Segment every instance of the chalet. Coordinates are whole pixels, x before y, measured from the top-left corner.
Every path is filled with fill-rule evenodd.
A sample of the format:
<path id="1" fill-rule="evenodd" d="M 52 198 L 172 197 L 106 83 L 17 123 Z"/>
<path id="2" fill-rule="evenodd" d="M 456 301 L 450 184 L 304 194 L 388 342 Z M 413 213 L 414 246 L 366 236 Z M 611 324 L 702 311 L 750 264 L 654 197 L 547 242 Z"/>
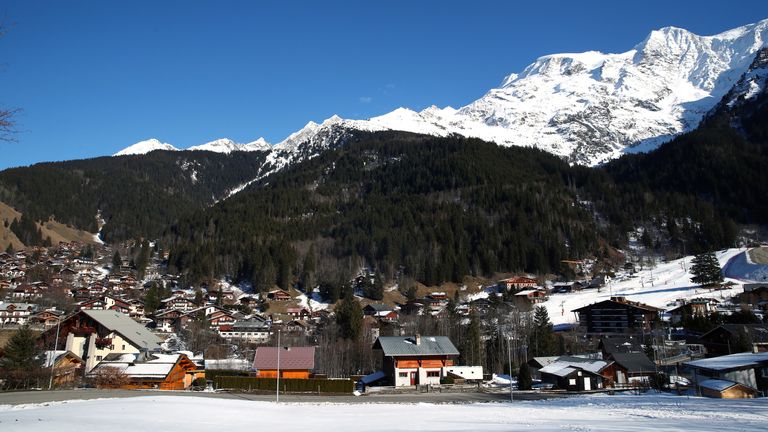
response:
<path id="1" fill-rule="evenodd" d="M 180 330 L 182 326 L 181 327 L 180 317 L 185 313 L 176 309 L 167 309 L 155 314 L 154 320 L 156 324 L 156 330 L 162 332 L 171 333 Z"/>
<path id="2" fill-rule="evenodd" d="M 70 387 L 74 385 L 77 378 L 82 376 L 82 372 L 85 362 L 78 356 L 70 351 L 66 350 L 50 351 L 44 351 L 44 361 L 42 367 L 52 370 L 53 378 L 53 385 L 58 388 L 66 387 Z"/>
<path id="3" fill-rule="evenodd" d="M 603 358 L 611 358 L 616 353 L 637 353 L 644 352 L 642 342 L 639 336 L 629 335 L 610 335 L 601 337 L 598 346 L 602 353 Z"/>
<path id="4" fill-rule="evenodd" d="M 30 284 L 23 284 L 16 287 L 13 291 L 11 295 L 12 298 L 17 301 L 32 300 L 36 300 L 42 298 L 44 290 L 39 286 L 34 285 Z"/>
<path id="5" fill-rule="evenodd" d="M 562 356 L 553 361 L 548 364 L 539 370 L 542 382 L 553 385 L 559 389 L 569 391 L 589 391 L 604 388 L 610 381 L 610 377 L 614 375 L 613 371 L 611 367 L 612 363 L 602 360 L 579 357 Z"/>
<path id="6" fill-rule="evenodd" d="M 543 290 L 539 289 L 525 289 L 515 294 L 515 300 L 521 300 L 526 301 L 532 304 L 536 304 L 544 302 L 548 299 L 547 292 Z"/>
<path id="7" fill-rule="evenodd" d="M 309 335 L 311 332 L 311 326 L 305 321 L 294 319 L 286 323 L 283 327 L 287 333 L 291 333 L 297 335 Z"/>
<path id="8" fill-rule="evenodd" d="M 37 305 L 26 303 L 0 303 L 0 324 L 5 325 L 26 325 L 33 314 L 37 311 Z"/>
<path id="9" fill-rule="evenodd" d="M 761 310 L 768 313 L 768 284 L 763 283 L 761 284 L 744 284 L 744 292 L 737 296 L 741 303 L 750 305 L 755 309 Z"/>
<path id="10" fill-rule="evenodd" d="M 440 384 L 441 378 L 445 376 L 445 367 L 454 366 L 454 358 L 460 354 L 449 338 L 442 336 L 417 336 L 384 336 L 378 337 L 372 348 L 381 351 L 383 370 L 390 382 L 396 386 L 404 386 Z"/>
<path id="11" fill-rule="evenodd" d="M 30 316 L 29 323 L 32 324 L 38 324 L 43 325 L 46 329 L 57 325 L 61 318 L 64 312 L 53 309 L 51 310 L 45 310 L 34 314 Z"/>
<path id="12" fill-rule="evenodd" d="M 510 278 L 500 280 L 496 283 L 500 290 L 502 289 L 508 292 L 513 292 L 525 289 L 535 288 L 538 284 L 536 279 L 520 276 L 515 276 Z"/>
<path id="13" fill-rule="evenodd" d="M 556 283 L 552 286 L 551 291 L 554 294 L 561 294 L 577 292 L 581 291 L 585 286 L 585 285 L 577 281 L 572 282 L 560 282 Z"/>
<path id="14" fill-rule="evenodd" d="M 303 320 L 310 318 L 311 312 L 307 308 L 299 307 L 288 307 L 285 312 L 292 317 Z"/>
<path id="15" fill-rule="evenodd" d="M 714 299 L 704 298 L 695 298 L 688 301 L 683 300 L 680 305 L 668 310 L 670 317 L 670 322 L 675 325 L 679 325 L 684 321 L 685 317 L 702 316 L 707 316 L 717 312 L 718 301 Z"/>
<path id="16" fill-rule="evenodd" d="M 218 329 L 219 326 L 226 325 L 230 325 L 234 324 L 237 320 L 236 312 L 229 311 L 224 309 L 218 309 L 212 313 L 207 317 L 209 324 L 212 329 Z"/>
<path id="17" fill-rule="evenodd" d="M 657 373 L 657 367 L 644 352 L 636 353 L 614 353 L 611 359 L 614 363 L 615 376 L 614 377 L 615 384 L 618 386 L 645 384 L 650 383 Z"/>
<path id="18" fill-rule="evenodd" d="M 121 386 L 121 388 L 130 389 L 183 390 L 189 387 L 196 377 L 197 366 L 184 354 L 134 353 L 114 353 L 108 355 L 93 369 L 87 374 L 88 378 L 96 379 L 101 373 L 110 368 L 115 369 L 126 376 L 128 383 Z"/>
<path id="19" fill-rule="evenodd" d="M 278 369 L 280 373 L 280 378 L 306 379 L 310 378 L 315 367 L 315 347 L 262 347 L 256 349 L 253 365 L 253 369 L 257 371 L 257 377 L 273 378 L 277 377 Z"/>
<path id="20" fill-rule="evenodd" d="M 288 301 L 292 300 L 292 298 L 290 294 L 286 291 L 281 289 L 277 289 L 279 290 L 274 290 L 269 292 L 267 296 L 268 300 L 279 301 Z"/>
<path id="21" fill-rule="evenodd" d="M 161 341 L 147 328 L 137 323 L 127 315 L 112 310 L 82 310 L 62 320 L 57 336 L 57 328 L 47 329 L 41 336 L 42 346 L 52 346 L 57 339 L 61 348 L 71 351 L 85 361 L 85 372 L 89 371 L 106 356 L 113 353 L 138 353 L 142 351 L 161 351 Z"/>
<path id="22" fill-rule="evenodd" d="M 186 312 L 193 310 L 198 306 L 193 302 L 185 297 L 174 295 L 172 297 L 162 300 L 163 307 L 169 309 L 175 309 L 180 310 Z"/>
<path id="23" fill-rule="evenodd" d="M 723 324 L 706 333 L 699 338 L 699 342 L 704 345 L 709 355 L 724 355 L 743 350 L 748 345 L 755 343 L 759 343 L 768 342 L 768 326 L 760 324 Z"/>
<path id="24" fill-rule="evenodd" d="M 247 306 L 253 309 L 259 307 L 259 300 L 256 296 L 244 294 L 239 297 L 238 302 L 242 305 Z"/>
<path id="25" fill-rule="evenodd" d="M 763 392 L 768 391 L 768 352 L 744 352 L 728 355 L 697 360 L 684 363 L 684 365 L 693 370 L 693 380 L 698 388 L 703 383 L 709 387 L 717 384 L 723 393 L 729 388 L 725 383 L 712 383 L 707 381 L 712 379 L 727 382 Z M 745 389 L 741 388 L 726 393 L 728 397 L 735 397 Z M 718 389 L 709 388 L 707 393 L 702 389 L 698 389 L 703 395 L 721 397 L 708 392 Z"/>
<path id="26" fill-rule="evenodd" d="M 587 333 L 597 334 L 614 333 L 626 333 L 650 330 L 653 323 L 658 317 L 661 309 L 637 302 L 632 302 L 623 297 L 611 297 L 610 299 L 579 308 L 571 311 L 578 314 L 579 325 L 586 328 Z"/>
<path id="27" fill-rule="evenodd" d="M 232 339 L 239 340 L 250 343 L 264 343 L 268 341 L 271 333 L 270 330 L 271 326 L 267 320 L 259 319 L 253 319 L 249 320 L 239 320 L 230 325 L 221 325 L 218 330 L 219 334 L 222 338 L 232 340 Z"/>
<path id="28" fill-rule="evenodd" d="M 374 303 L 366 305 L 363 309 L 363 314 L 366 316 L 381 317 L 385 316 L 394 311 L 393 308 L 385 304 L 379 303 Z"/>

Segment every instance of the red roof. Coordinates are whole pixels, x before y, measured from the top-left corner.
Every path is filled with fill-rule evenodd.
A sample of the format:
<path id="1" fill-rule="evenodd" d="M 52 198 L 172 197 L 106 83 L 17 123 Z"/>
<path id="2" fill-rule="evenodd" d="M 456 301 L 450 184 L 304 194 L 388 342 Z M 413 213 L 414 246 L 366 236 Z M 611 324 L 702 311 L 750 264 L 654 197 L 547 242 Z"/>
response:
<path id="1" fill-rule="evenodd" d="M 280 363 L 279 365 L 281 370 L 309 370 L 314 369 L 315 359 L 315 347 L 280 347 Z M 257 347 L 253 365 L 253 369 L 277 370 L 277 361 L 278 347 Z"/>

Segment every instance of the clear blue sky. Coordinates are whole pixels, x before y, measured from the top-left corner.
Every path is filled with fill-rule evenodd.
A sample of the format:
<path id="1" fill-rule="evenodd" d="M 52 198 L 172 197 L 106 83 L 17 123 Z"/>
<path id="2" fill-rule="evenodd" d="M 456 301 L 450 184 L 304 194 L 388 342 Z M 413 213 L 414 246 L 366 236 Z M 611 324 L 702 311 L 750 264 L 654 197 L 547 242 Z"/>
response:
<path id="1" fill-rule="evenodd" d="M 700 34 L 712 34 L 768 17 L 764 1 L 702 1 L 584 2 L 395 1 L 301 2 L 231 1 L 57 1 L 17 0 L 0 2 L 0 18 L 7 31 L 0 44 L 0 107 L 19 107 L 17 143 L 0 143 L 0 168 L 38 162 L 109 155 L 137 141 L 153 137 L 183 148 L 225 136 L 243 143 L 263 136 L 275 144 L 311 120 L 320 121 L 336 113 L 345 118 L 369 118 L 402 106 L 420 110 L 430 105 L 459 107 L 470 102 L 501 82 L 506 74 L 518 72 L 542 54 L 596 50 L 619 53 L 630 49 L 653 29 L 674 24 Z"/>

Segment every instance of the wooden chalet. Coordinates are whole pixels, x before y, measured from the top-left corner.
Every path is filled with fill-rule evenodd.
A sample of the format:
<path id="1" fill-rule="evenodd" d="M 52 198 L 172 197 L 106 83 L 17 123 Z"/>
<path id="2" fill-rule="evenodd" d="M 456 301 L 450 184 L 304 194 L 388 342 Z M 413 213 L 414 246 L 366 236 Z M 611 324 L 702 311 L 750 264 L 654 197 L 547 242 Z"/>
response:
<path id="1" fill-rule="evenodd" d="M 768 369 L 768 352 L 756 352 L 752 351 L 685 362 L 684 365 L 693 371 L 693 381 L 700 393 L 705 396 L 716 397 L 749 397 L 750 389 L 753 389 L 764 394 L 768 391 L 768 377 L 766 373 Z M 742 387 L 732 387 L 731 384 L 738 384 Z M 703 383 L 707 390 L 700 388 Z M 712 382 L 712 380 L 721 381 L 723 382 Z M 721 393 L 716 395 L 716 391 Z"/>
<path id="2" fill-rule="evenodd" d="M 460 353 L 447 336 L 422 336 L 418 335 L 412 336 L 379 336 L 373 346 L 373 350 L 381 350 L 383 371 L 386 375 L 390 383 L 396 386 L 406 386 L 440 384 L 441 378 L 445 376 L 445 367 L 454 366 L 454 360 Z"/>
<path id="3" fill-rule="evenodd" d="M 516 276 L 505 279 L 500 280 L 496 283 L 499 288 L 509 292 L 515 292 L 520 290 L 532 288 L 538 286 L 537 280 L 532 278 L 521 276 Z"/>
<path id="4" fill-rule="evenodd" d="M 128 389 L 183 390 L 188 388 L 199 375 L 198 368 L 185 354 L 161 354 L 157 353 L 149 354 L 141 353 L 123 354 L 115 353 L 107 356 L 92 370 L 86 376 L 98 382 L 98 376 L 103 373 L 110 373 L 109 368 L 115 369 L 127 378 L 127 382 L 119 386 L 119 388 Z"/>
<path id="5" fill-rule="evenodd" d="M 612 377 L 616 374 L 612 367 L 612 362 L 608 362 L 603 360 L 583 357 L 561 356 L 553 361 L 549 361 L 547 365 L 538 370 L 541 377 L 542 382 L 552 384 L 555 388 L 568 391 L 576 392 L 596 390 L 604 388 L 612 383 Z"/>
<path id="6" fill-rule="evenodd" d="M 53 346 L 57 336 L 57 327 L 59 332 L 58 337 L 59 346 L 55 349 L 62 349 L 71 351 L 85 361 L 85 371 L 88 372 L 108 355 L 114 353 L 138 353 L 144 351 L 155 352 L 161 350 L 161 341 L 150 330 L 134 321 L 127 315 L 111 310 L 82 310 L 62 320 L 60 326 L 51 328 L 43 332 L 40 339 L 41 346 Z"/>
<path id="7" fill-rule="evenodd" d="M 84 367 L 85 363 L 82 358 L 67 350 L 59 350 L 57 351 L 44 351 L 44 358 L 43 367 L 52 370 L 53 376 L 53 385 L 57 388 L 73 387 L 78 378 L 82 376 L 82 371 Z"/>
<path id="8" fill-rule="evenodd" d="M 597 334 L 624 333 L 638 332 L 651 329 L 653 324 L 657 319 L 661 309 L 642 303 L 630 301 L 623 297 L 611 297 L 610 299 L 579 308 L 571 311 L 578 314 L 578 320 L 580 325 L 586 328 L 587 333 Z"/>
<path id="9" fill-rule="evenodd" d="M 276 378 L 279 370 L 281 378 L 307 379 L 312 376 L 315 366 L 315 347 L 257 347 L 252 368 L 256 370 L 257 377 L 272 378 Z"/>
<path id="10" fill-rule="evenodd" d="M 702 396 L 713 398 L 733 399 L 754 398 L 759 394 L 757 390 L 753 388 L 743 384 L 726 380 L 712 379 L 706 379 L 699 382 L 698 385 L 699 391 Z"/>
<path id="11" fill-rule="evenodd" d="M 267 296 L 268 300 L 279 301 L 288 301 L 292 300 L 292 298 L 290 294 L 286 291 L 281 289 L 277 289 L 277 290 L 270 291 Z"/>
<path id="12" fill-rule="evenodd" d="M 768 342 L 768 325 L 762 324 L 723 324 L 706 333 L 699 338 L 699 342 L 706 348 L 708 355 L 714 356 L 731 354 L 737 350 L 736 346 L 740 338 L 743 342 L 756 343 L 761 343 Z"/>

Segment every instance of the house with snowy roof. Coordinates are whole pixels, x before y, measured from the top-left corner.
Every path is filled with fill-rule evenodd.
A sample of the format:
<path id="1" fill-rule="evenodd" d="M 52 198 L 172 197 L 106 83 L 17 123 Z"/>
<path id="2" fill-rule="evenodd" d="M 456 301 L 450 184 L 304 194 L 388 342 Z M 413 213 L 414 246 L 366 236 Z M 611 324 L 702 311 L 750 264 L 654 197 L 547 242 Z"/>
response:
<path id="1" fill-rule="evenodd" d="M 742 395 L 752 393 L 751 389 L 757 392 L 768 392 L 768 352 L 756 352 L 752 351 L 696 360 L 684 363 L 684 365 L 693 371 L 693 380 L 699 393 L 706 396 L 714 397 L 751 397 Z M 740 384 L 742 387 L 734 388 L 732 384 Z M 720 392 L 719 396 L 715 392 Z M 700 388 L 704 385 L 705 389 Z"/>
<path id="2" fill-rule="evenodd" d="M 414 336 L 379 336 L 373 346 L 373 350 L 381 352 L 383 372 L 387 375 L 389 382 L 397 386 L 432 385 L 439 385 L 441 378 L 446 375 L 445 367 L 454 366 L 454 359 L 459 356 L 459 352 L 447 336 L 422 336 L 418 334 Z"/>
<path id="3" fill-rule="evenodd" d="M 538 371 L 541 376 L 542 382 L 554 385 L 558 389 L 569 391 L 589 391 L 603 388 L 610 382 L 614 372 L 611 368 L 613 363 L 598 359 L 580 357 L 562 356 L 550 362 Z"/>
<path id="4" fill-rule="evenodd" d="M 134 389 L 182 390 L 189 387 L 198 375 L 198 367 L 184 354 L 180 353 L 172 354 L 150 353 L 113 353 L 108 355 L 89 372 L 86 377 L 97 380 L 101 374 L 118 373 L 126 377 L 127 383 L 121 383 L 120 388 Z"/>

